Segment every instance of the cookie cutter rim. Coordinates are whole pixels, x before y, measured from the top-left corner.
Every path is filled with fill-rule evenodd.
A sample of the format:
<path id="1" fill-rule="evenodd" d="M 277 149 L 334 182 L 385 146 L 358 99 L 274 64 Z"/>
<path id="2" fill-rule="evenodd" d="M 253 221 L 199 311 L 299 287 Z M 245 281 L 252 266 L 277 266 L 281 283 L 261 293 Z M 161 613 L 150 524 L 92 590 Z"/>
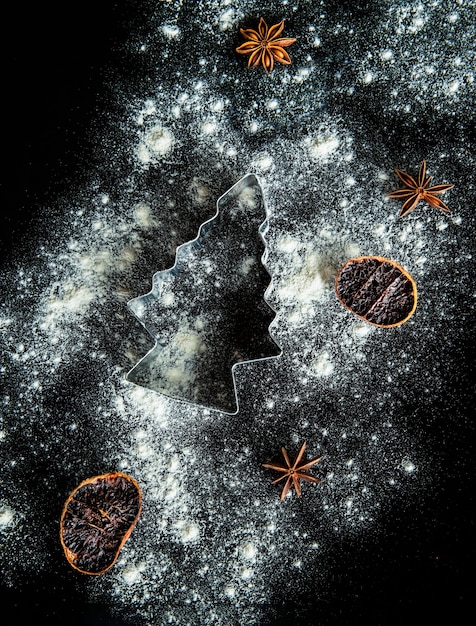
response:
<path id="1" fill-rule="evenodd" d="M 253 363 L 279 358 L 282 354 L 282 349 L 271 330 L 272 325 L 278 312 L 269 302 L 267 296 L 272 286 L 272 276 L 267 265 L 268 248 L 265 236 L 269 226 L 269 214 L 262 186 L 257 175 L 253 173 L 247 173 L 219 197 L 216 202 L 216 209 L 214 215 L 203 222 L 199 227 L 196 237 L 181 244 L 176 248 L 174 264 L 169 268 L 155 272 L 152 276 L 152 288 L 146 293 L 131 299 L 126 304 L 128 308 L 153 339 L 154 344 L 125 375 L 125 379 L 132 384 L 138 385 L 167 397 L 195 407 L 201 407 L 206 410 L 219 412 L 229 415 L 237 415 L 240 410 L 240 405 L 235 374 L 238 367 Z M 156 291 L 161 282 L 163 275 L 173 271 L 177 268 L 180 250 L 186 246 L 190 246 L 199 241 L 203 232 L 209 224 L 219 217 L 221 209 L 229 198 L 237 198 L 244 189 L 253 186 L 257 186 L 261 195 L 261 200 L 265 215 L 264 219 L 258 227 L 258 233 L 264 245 L 264 251 L 260 259 L 262 265 L 270 277 L 270 281 L 263 294 L 263 299 L 275 316 L 267 328 L 268 334 L 278 350 L 278 354 L 243 360 L 235 363 L 231 367 L 231 371 L 236 411 L 230 411 L 197 403 L 182 397 L 149 388 L 139 384 L 129 378 L 131 374 L 143 360 L 155 350 L 158 344 L 158 338 L 152 334 L 134 309 L 134 302 L 147 300 L 153 298 Z"/>

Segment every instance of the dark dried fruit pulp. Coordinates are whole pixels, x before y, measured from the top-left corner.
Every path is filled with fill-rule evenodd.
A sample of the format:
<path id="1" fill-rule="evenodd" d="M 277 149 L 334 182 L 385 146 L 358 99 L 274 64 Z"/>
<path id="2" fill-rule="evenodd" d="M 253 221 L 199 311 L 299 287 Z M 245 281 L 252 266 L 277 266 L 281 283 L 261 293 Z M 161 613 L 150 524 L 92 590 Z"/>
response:
<path id="1" fill-rule="evenodd" d="M 383 327 L 398 326 L 408 320 L 416 308 L 417 296 L 416 285 L 409 273 L 396 263 L 382 257 L 369 256 L 348 260 L 337 275 L 335 285 L 337 297 L 347 309 L 371 324 Z"/>
<path id="2" fill-rule="evenodd" d="M 74 568 L 86 574 L 101 574 L 114 564 L 122 547 L 132 531 L 140 514 L 142 501 L 140 488 L 136 481 L 123 473 L 110 473 L 84 480 L 68 497 L 62 512 L 60 528 L 60 537 L 67 559 Z"/>

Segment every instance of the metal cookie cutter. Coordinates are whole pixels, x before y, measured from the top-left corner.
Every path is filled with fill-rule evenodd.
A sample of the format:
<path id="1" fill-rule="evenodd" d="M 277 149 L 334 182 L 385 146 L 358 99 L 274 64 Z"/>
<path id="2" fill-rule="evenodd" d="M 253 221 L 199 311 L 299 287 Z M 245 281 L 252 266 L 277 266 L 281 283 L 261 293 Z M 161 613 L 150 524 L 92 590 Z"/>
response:
<path id="1" fill-rule="evenodd" d="M 279 356 L 282 351 L 270 333 L 269 327 L 276 313 L 266 301 L 266 294 L 271 280 L 266 265 L 267 250 L 264 236 L 268 227 L 268 215 L 261 186 L 255 174 L 247 174 L 218 199 L 215 215 L 200 226 L 197 238 L 177 247 L 175 263 L 172 268 L 153 274 L 151 292 L 128 301 L 129 308 L 155 340 L 155 345 L 126 375 L 128 381 L 179 400 L 232 414 L 238 413 L 239 409 L 235 378 L 235 370 L 238 365 Z"/>

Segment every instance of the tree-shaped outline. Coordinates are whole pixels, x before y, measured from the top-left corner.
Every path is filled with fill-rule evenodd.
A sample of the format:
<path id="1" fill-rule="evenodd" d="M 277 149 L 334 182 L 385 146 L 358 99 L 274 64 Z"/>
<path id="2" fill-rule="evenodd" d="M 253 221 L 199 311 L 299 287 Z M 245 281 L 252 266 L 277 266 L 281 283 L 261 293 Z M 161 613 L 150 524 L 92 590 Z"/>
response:
<path id="1" fill-rule="evenodd" d="M 154 340 L 154 345 L 125 376 L 127 381 L 137 384 L 141 384 L 137 379 L 137 374 L 154 355 L 160 354 L 159 333 L 153 331 L 144 319 L 143 313 L 151 304 L 155 304 L 165 282 L 173 275 L 181 271 L 179 262 L 192 247 L 198 246 L 220 216 L 222 210 L 226 205 L 239 197 L 242 192 L 249 188 L 255 188 L 260 193 L 261 205 L 265 214 L 265 218 L 258 227 L 257 232 L 265 249 L 260 259 L 262 266 L 269 276 L 270 280 L 262 296 L 262 301 L 273 316 L 273 321 L 276 314 L 275 310 L 267 300 L 267 294 L 271 288 L 271 278 L 266 264 L 268 252 L 265 236 L 268 229 L 268 213 L 261 184 L 255 174 L 250 173 L 246 175 L 236 183 L 217 200 L 215 214 L 201 225 L 195 238 L 177 247 L 174 265 L 169 269 L 156 272 L 153 276 L 151 289 L 148 293 L 128 301 L 127 306 Z M 160 392 L 169 397 L 191 404 L 197 404 L 213 410 L 218 410 L 231 415 L 237 414 L 240 410 L 235 375 L 237 367 L 252 363 L 280 357 L 282 351 L 270 329 L 272 320 L 267 328 L 268 338 L 275 348 L 275 353 L 253 358 L 245 358 L 233 363 L 230 369 L 230 373 L 234 407 L 217 406 L 214 402 L 196 402 L 177 394 Z"/>

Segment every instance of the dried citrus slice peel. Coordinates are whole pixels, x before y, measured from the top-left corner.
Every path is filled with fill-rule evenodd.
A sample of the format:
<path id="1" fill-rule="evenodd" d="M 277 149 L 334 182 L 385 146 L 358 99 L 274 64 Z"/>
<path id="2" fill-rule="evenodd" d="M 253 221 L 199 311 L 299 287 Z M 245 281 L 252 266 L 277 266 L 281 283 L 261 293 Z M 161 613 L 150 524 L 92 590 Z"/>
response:
<path id="1" fill-rule="evenodd" d="M 358 317 L 373 325 L 385 328 L 400 326 L 410 318 L 415 311 L 417 303 L 417 292 L 416 283 L 408 271 L 394 261 L 378 256 L 362 256 L 347 261 L 338 272 L 335 282 L 336 296 L 343 305 Z"/>
<path id="2" fill-rule="evenodd" d="M 130 535 L 141 513 L 142 503 L 141 491 L 137 482 L 126 474 L 118 472 L 95 476 L 84 481 L 68 496 L 62 512 L 60 526 L 60 539 L 68 562 L 77 570 L 85 574 L 96 575 L 104 573 L 116 562 L 120 551 Z"/>

